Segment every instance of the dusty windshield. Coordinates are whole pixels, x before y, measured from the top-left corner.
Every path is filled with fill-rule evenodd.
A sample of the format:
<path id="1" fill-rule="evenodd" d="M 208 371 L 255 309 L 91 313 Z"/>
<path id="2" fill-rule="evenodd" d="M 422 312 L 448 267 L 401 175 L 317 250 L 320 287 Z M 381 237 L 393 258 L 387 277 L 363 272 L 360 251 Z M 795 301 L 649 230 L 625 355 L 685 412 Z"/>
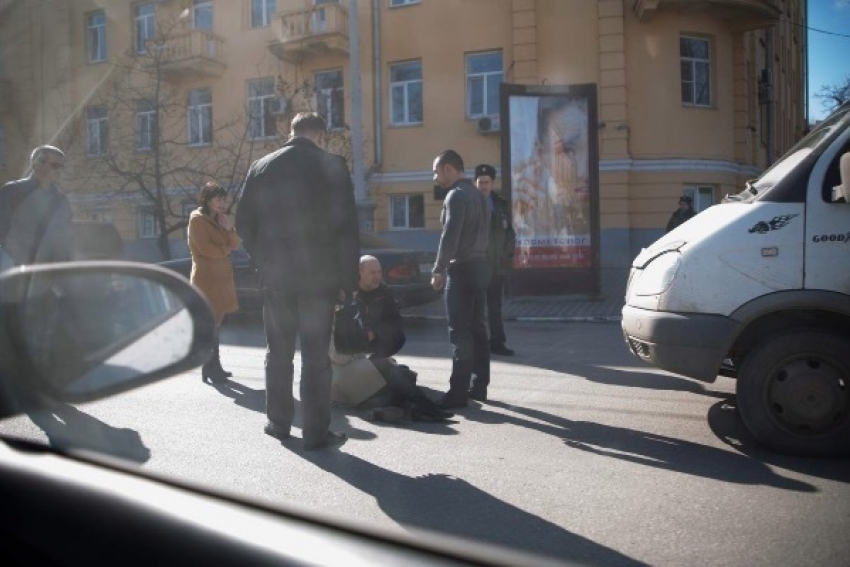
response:
<path id="1" fill-rule="evenodd" d="M 208 303 L 216 336 L 203 364 L 162 381 L 87 404 L 52 403 L 0 420 L 0 434 L 54 448 L 76 448 L 121 459 L 129 467 L 393 535 L 435 533 L 570 562 L 595 565 L 703 564 L 840 565 L 848 558 L 849 464 L 771 455 L 749 438 L 737 412 L 733 377 L 706 384 L 649 367 L 630 354 L 620 327 L 629 267 L 640 250 L 752 182 L 754 192 L 764 191 L 849 118 L 836 117 L 806 137 L 807 8 L 816 2 L 783 1 L 453 0 L 0 0 L 0 269 L 4 274 L 95 258 L 123 259 L 187 279 Z M 155 331 L 118 326 L 139 297 L 59 294 L 75 306 L 81 326 L 58 325 L 39 305 L 0 305 L 10 313 L 42 313 L 26 327 L 44 334 L 19 341 L 67 368 L 96 368 L 99 381 L 130 359 L 139 374 L 184 355 L 196 323 L 183 312 Z M 335 309 L 356 293 L 367 314 L 361 324 Z M 834 17 L 834 32 L 850 30 L 846 8 Z M 162 318 L 138 318 L 150 327 Z"/>

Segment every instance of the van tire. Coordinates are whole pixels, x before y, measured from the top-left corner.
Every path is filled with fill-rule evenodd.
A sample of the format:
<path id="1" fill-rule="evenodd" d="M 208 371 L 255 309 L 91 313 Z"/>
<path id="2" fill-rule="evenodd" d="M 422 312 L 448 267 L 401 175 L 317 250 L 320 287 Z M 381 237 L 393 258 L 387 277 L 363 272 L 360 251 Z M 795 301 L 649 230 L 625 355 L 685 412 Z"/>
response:
<path id="1" fill-rule="evenodd" d="M 738 409 L 747 428 L 759 443 L 782 453 L 811 456 L 838 456 L 850 454 L 850 343 L 846 337 L 824 330 L 797 329 L 771 337 L 757 345 L 746 357 L 740 370 L 736 387 Z"/>

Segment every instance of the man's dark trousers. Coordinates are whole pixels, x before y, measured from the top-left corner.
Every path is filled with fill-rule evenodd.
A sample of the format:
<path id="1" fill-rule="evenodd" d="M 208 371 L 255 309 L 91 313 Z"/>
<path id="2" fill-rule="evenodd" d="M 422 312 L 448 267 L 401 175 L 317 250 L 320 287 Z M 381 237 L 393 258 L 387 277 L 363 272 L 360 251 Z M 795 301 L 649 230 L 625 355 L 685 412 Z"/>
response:
<path id="1" fill-rule="evenodd" d="M 493 274 L 491 281 L 487 290 L 487 316 L 488 320 L 491 345 L 503 345 L 506 341 L 506 336 L 504 330 L 502 311 L 502 300 L 504 285 L 505 275 Z"/>
<path id="2" fill-rule="evenodd" d="M 266 412 L 269 420 L 288 431 L 294 418 L 293 384 L 296 337 L 300 337 L 302 367 L 300 388 L 303 437 L 305 443 L 322 442 L 328 430 L 331 413 L 331 369 L 328 355 L 336 291 L 313 291 L 291 292 L 280 290 L 266 290 L 265 295 L 263 315 L 268 346 L 265 365 L 266 393 Z"/>
<path id="3" fill-rule="evenodd" d="M 475 374 L 475 385 L 479 388 L 486 388 L 490 380 L 490 362 L 489 343 L 486 322 L 487 289 L 491 278 L 492 268 L 487 258 L 476 258 L 464 262 L 451 264 L 448 269 L 445 290 L 446 309 L 448 318 L 449 338 L 454 348 L 453 365 L 450 381 L 450 394 L 465 397 L 470 387 L 471 377 Z"/>

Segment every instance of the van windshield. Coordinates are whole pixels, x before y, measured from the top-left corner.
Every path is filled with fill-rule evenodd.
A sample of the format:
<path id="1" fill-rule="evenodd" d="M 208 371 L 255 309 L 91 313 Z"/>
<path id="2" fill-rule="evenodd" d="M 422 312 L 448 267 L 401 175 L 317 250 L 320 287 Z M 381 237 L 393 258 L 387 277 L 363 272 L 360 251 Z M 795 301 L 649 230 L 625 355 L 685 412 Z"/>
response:
<path id="1" fill-rule="evenodd" d="M 826 141 L 832 139 L 833 134 L 847 127 L 850 120 L 850 105 L 845 105 L 815 127 L 812 131 L 793 147 L 758 178 L 747 182 L 744 190 L 734 196 L 726 197 L 731 201 L 747 201 L 752 200 L 774 186 L 808 156 Z"/>

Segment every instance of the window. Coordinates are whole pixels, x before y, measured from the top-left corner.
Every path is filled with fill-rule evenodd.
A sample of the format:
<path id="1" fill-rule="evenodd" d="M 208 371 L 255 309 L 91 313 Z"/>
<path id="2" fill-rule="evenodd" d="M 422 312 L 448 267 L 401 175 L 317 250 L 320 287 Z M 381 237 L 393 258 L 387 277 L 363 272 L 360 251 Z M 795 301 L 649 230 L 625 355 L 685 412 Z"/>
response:
<path id="1" fill-rule="evenodd" d="M 213 17 L 212 0 L 193 0 L 193 28 L 212 31 L 213 27 Z"/>
<path id="2" fill-rule="evenodd" d="M 275 81 L 272 77 L 248 81 L 248 88 L 249 134 L 249 139 L 258 139 L 272 137 L 277 135 L 276 117 L 281 112 L 282 102 L 275 92 Z"/>
<path id="3" fill-rule="evenodd" d="M 422 75 L 422 65 L 420 61 L 390 65 L 391 116 L 391 124 L 395 125 L 418 124 L 423 122 Z"/>
<path id="4" fill-rule="evenodd" d="M 137 101 L 136 118 L 136 149 L 140 151 L 151 151 L 156 135 L 156 109 L 154 103 L 147 100 Z"/>
<path id="5" fill-rule="evenodd" d="M 272 16 L 276 11 L 276 0 L 251 0 L 251 9 L 250 24 L 252 28 L 265 27 L 270 25 Z"/>
<path id="6" fill-rule="evenodd" d="M 499 116 L 499 86 L 503 78 L 502 52 L 491 52 L 478 54 L 468 55 L 466 59 L 467 87 L 467 117 L 474 118 L 485 116 Z"/>
<path id="7" fill-rule="evenodd" d="M 711 93 L 710 84 L 711 80 L 710 65 L 710 42 L 706 39 L 682 36 L 680 42 L 681 90 L 682 102 L 689 105 L 702 106 L 709 106 L 711 102 Z"/>
<path id="8" fill-rule="evenodd" d="M 92 14 L 88 17 L 88 38 L 89 62 L 101 62 L 106 60 L 107 56 L 106 33 L 106 19 L 104 11 L 99 11 Z"/>
<path id="9" fill-rule="evenodd" d="M 0 168 L 6 167 L 8 162 L 7 155 L 6 137 L 5 128 L 1 123 L 0 125 Z"/>
<path id="10" fill-rule="evenodd" d="M 143 3 L 135 6 L 135 25 L 136 45 L 135 49 L 137 54 L 145 54 L 147 51 L 146 41 L 154 39 L 156 26 L 154 6 L 153 3 Z"/>
<path id="11" fill-rule="evenodd" d="M 208 145 L 212 143 L 212 110 L 211 91 L 208 89 L 195 89 L 188 92 L 188 143 L 193 146 Z"/>
<path id="12" fill-rule="evenodd" d="M 714 187 L 710 185 L 686 185 L 683 190 L 683 194 L 692 198 L 693 202 L 693 207 L 696 212 L 701 212 L 714 204 Z"/>
<path id="13" fill-rule="evenodd" d="M 108 131 L 107 112 L 105 106 L 91 106 L 86 108 L 87 140 L 87 152 L 89 156 L 96 156 L 105 154 L 108 142 Z"/>
<path id="14" fill-rule="evenodd" d="M 156 238 L 159 234 L 159 225 L 153 212 L 146 210 L 139 211 L 137 219 L 138 221 L 138 225 L 137 229 L 139 238 L 147 239 L 148 238 Z"/>
<path id="15" fill-rule="evenodd" d="M 317 72 L 314 77 L 314 85 L 317 111 L 325 120 L 330 130 L 344 129 L 345 125 L 343 75 L 341 70 Z"/>
<path id="16" fill-rule="evenodd" d="M 409 229 L 424 228 L 424 197 L 421 193 L 417 195 L 394 195 L 390 196 L 390 216 L 392 229 Z"/>
<path id="17" fill-rule="evenodd" d="M 390 7 L 395 7 L 415 4 L 419 4 L 421 0 L 390 0 Z"/>

